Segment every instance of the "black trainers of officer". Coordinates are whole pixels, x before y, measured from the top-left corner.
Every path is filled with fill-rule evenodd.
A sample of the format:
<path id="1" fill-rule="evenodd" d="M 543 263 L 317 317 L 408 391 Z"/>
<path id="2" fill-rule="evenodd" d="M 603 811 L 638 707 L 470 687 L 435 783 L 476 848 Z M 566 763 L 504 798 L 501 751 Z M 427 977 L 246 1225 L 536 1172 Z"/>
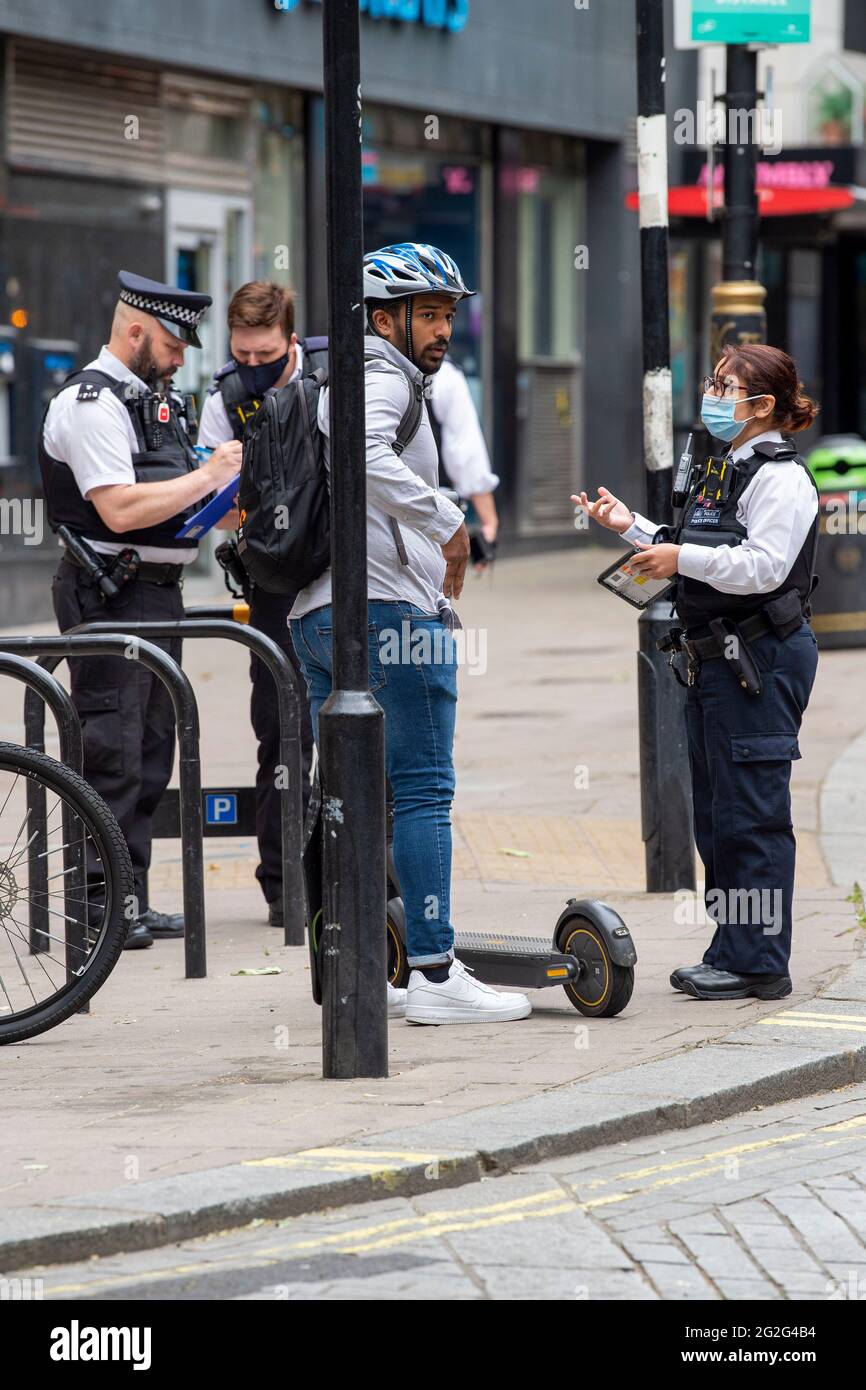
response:
<path id="1" fill-rule="evenodd" d="M 153 939 L 182 939 L 184 935 L 184 920 L 182 914 L 165 914 L 150 909 L 138 916 L 134 925 L 144 927 Z"/>
<path id="2" fill-rule="evenodd" d="M 678 971 L 682 992 L 694 998 L 708 1001 L 754 997 L 766 1000 L 782 999 L 792 993 L 792 982 L 788 975 L 773 976 L 769 975 L 741 974 L 706 967 L 701 970 Z"/>
<path id="3" fill-rule="evenodd" d="M 282 930 L 284 926 L 284 922 L 283 909 L 281 900 L 268 901 L 268 926 Z"/>

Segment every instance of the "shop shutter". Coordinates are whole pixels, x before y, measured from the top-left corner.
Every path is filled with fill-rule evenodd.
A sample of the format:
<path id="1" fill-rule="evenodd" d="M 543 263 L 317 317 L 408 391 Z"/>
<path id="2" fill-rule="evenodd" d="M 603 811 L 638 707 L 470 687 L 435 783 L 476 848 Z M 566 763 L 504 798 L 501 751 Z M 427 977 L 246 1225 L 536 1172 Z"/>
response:
<path id="1" fill-rule="evenodd" d="M 521 534 L 561 533 L 573 527 L 573 506 L 569 499 L 580 487 L 581 387 L 579 367 L 572 362 L 536 360 L 520 365 L 518 377 L 518 528 Z"/>
<path id="2" fill-rule="evenodd" d="M 153 182 L 162 180 L 162 139 L 159 70 L 74 49 L 16 40 L 9 42 L 7 97 L 7 157 L 12 167 Z"/>
<path id="3" fill-rule="evenodd" d="M 164 120 L 166 181 L 172 185 L 244 196 L 250 193 L 256 160 L 251 113 L 253 90 L 249 86 L 191 74 L 164 72 L 162 82 Z"/>

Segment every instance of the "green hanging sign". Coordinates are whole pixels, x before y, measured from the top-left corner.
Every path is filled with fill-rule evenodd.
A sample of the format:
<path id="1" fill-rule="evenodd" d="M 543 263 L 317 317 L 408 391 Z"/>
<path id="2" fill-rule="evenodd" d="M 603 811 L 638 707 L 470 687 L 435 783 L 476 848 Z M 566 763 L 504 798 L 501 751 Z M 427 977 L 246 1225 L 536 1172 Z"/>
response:
<path id="1" fill-rule="evenodd" d="M 692 0 L 691 39 L 703 43 L 761 43 L 772 44 L 809 42 L 811 0 Z"/>

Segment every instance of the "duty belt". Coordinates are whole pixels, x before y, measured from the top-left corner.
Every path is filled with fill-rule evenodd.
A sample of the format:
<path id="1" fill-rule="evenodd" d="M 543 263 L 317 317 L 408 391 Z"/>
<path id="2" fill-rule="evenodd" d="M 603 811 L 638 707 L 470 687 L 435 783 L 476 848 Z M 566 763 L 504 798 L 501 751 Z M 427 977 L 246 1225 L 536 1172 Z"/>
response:
<path id="1" fill-rule="evenodd" d="M 180 564 L 145 562 L 141 561 L 138 567 L 136 577 L 141 580 L 163 586 L 174 584 L 180 580 L 184 571 L 184 565 Z M 67 549 L 63 558 L 78 569 L 83 568 Z"/>
<path id="2" fill-rule="evenodd" d="M 689 659 L 690 664 L 694 661 L 699 661 L 722 657 L 724 653 L 724 642 L 714 635 L 701 638 L 689 638 L 683 634 L 681 640 L 681 645 Z M 772 626 L 764 614 L 759 612 L 737 624 L 738 631 L 744 642 L 748 642 L 772 630 Z"/>
<path id="3" fill-rule="evenodd" d="M 711 634 L 703 638 L 688 637 L 678 628 L 673 629 L 657 643 L 658 649 L 670 653 L 670 667 L 681 685 L 694 686 L 702 661 L 720 658 L 725 659 L 738 683 L 749 695 L 761 695 L 762 683 L 760 669 L 750 651 L 749 642 L 773 629 L 773 623 L 760 611 L 739 623 L 723 618 L 710 620 Z M 687 679 L 683 680 L 675 664 L 676 654 L 685 652 L 687 659 Z"/>

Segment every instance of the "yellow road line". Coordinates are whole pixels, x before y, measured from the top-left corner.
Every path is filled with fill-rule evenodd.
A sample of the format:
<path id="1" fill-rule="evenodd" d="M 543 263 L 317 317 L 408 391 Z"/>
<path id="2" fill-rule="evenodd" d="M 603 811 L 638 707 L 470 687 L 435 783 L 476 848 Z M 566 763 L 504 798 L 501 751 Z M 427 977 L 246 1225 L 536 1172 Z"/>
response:
<path id="1" fill-rule="evenodd" d="M 756 1021 L 760 1024 L 770 1026 L 797 1027 L 806 1029 L 833 1030 L 851 1032 L 866 1033 L 866 1023 L 856 1024 L 828 1021 L 820 1022 L 778 1015 L 771 1017 L 765 1017 Z"/>
<path id="2" fill-rule="evenodd" d="M 837 1021 L 860 1023 L 866 1024 L 866 1013 L 852 1014 L 836 1014 L 824 1012 L 791 1009 L 782 1011 L 781 1015 L 775 1017 L 794 1017 L 808 1019 L 827 1019 Z"/>
<path id="3" fill-rule="evenodd" d="M 199 1266 L 190 1263 L 148 1271 L 122 1274 L 101 1280 L 50 1287 L 50 1297 L 96 1291 L 121 1285 L 148 1282 L 196 1272 L 203 1275 L 223 1267 L 266 1268 L 304 1252 L 332 1248 L 335 1253 L 360 1254 L 457 1233 L 544 1219 L 578 1211 L 585 1212 L 626 1201 L 727 1170 L 724 1160 L 740 1154 L 754 1154 L 825 1133 L 842 1134 L 842 1138 L 819 1140 L 820 1148 L 838 1147 L 848 1131 L 866 1126 L 866 1113 L 806 1131 L 735 1145 L 662 1164 L 621 1171 L 608 1178 L 594 1180 L 588 1188 L 664 1174 L 645 1186 L 579 1200 L 554 1187 L 513 1199 L 476 1206 L 427 1212 L 275 1246 L 259 1247 L 250 1252 L 240 1251 L 224 1258 L 213 1258 Z M 347 1150 L 322 1150 L 318 1153 L 368 1152 Z"/>
<path id="4" fill-rule="evenodd" d="M 396 1159 L 401 1161 L 429 1163 L 434 1161 L 447 1162 L 450 1155 L 404 1151 L 382 1151 L 370 1149 L 353 1149 L 341 1146 L 311 1148 L 293 1154 L 273 1156 L 260 1159 L 243 1161 L 242 1166 L 279 1166 L 292 1163 L 300 1159 L 319 1158 L 333 1158 L 339 1160 L 349 1160 Z"/>

